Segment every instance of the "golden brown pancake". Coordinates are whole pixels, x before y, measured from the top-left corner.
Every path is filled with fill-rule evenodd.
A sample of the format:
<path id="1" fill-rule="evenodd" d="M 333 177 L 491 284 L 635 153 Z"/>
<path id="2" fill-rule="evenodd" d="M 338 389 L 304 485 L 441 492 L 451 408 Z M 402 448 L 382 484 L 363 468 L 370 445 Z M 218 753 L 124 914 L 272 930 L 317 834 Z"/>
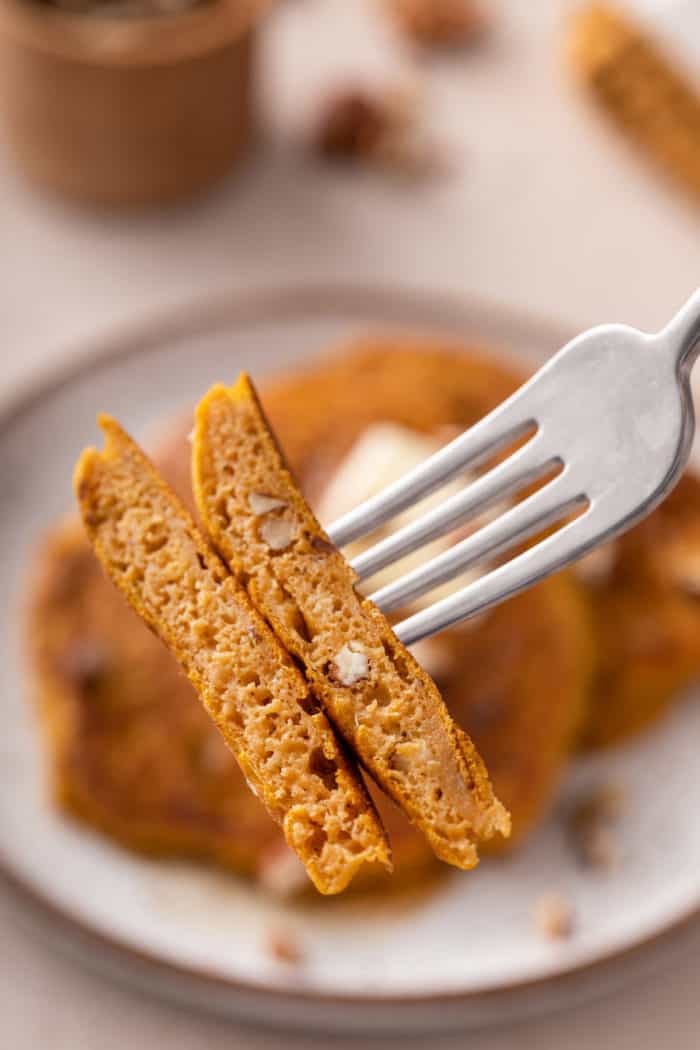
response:
<path id="1" fill-rule="evenodd" d="M 653 723 L 700 675 L 700 482 L 691 474 L 686 474 L 667 500 L 649 518 L 613 543 L 605 553 L 605 564 L 593 575 L 586 589 L 595 629 L 598 664 L 591 688 L 588 714 L 582 736 L 583 746 L 598 747 L 615 743 Z"/>
<path id="2" fill-rule="evenodd" d="M 31 612 L 30 652 L 34 665 L 40 713 L 46 738 L 53 798 L 62 809 L 95 826 L 124 845 L 154 855 L 189 856 L 218 862 L 234 870 L 253 874 L 260 856 L 282 837 L 278 828 L 249 790 L 236 763 L 172 655 L 149 630 L 105 576 L 79 523 L 74 522 L 58 526 L 39 551 Z"/>

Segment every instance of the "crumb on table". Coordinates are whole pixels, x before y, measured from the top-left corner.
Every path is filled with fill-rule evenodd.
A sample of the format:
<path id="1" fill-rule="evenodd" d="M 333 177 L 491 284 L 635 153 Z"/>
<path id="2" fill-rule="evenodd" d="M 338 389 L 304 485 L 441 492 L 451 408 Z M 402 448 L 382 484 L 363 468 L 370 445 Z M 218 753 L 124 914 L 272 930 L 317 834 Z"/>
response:
<path id="1" fill-rule="evenodd" d="M 311 135 L 311 146 L 314 152 L 328 160 L 367 166 L 414 176 L 434 173 L 443 167 L 441 153 L 429 130 L 420 99 L 412 93 L 396 92 L 379 92 L 362 86 L 350 87 L 329 97 L 322 106 Z"/>

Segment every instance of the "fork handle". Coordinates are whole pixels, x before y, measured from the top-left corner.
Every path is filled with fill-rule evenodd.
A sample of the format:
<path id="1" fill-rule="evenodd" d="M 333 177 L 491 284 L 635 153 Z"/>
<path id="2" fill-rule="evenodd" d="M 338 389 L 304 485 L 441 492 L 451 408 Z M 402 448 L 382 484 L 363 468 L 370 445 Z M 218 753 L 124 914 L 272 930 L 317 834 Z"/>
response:
<path id="1" fill-rule="evenodd" d="M 679 370 L 690 370 L 700 350 L 700 288 L 688 300 L 659 334 L 669 352 L 675 361 Z"/>

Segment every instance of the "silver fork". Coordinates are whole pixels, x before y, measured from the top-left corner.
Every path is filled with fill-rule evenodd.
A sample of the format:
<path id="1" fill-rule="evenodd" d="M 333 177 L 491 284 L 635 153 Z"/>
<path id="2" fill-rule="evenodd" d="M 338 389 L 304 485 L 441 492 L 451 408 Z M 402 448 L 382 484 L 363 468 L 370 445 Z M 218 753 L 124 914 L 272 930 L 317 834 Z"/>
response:
<path id="1" fill-rule="evenodd" d="M 556 475 L 534 492 L 434 558 L 370 595 L 385 613 L 404 605 L 480 563 L 498 556 L 559 522 L 562 526 L 531 547 L 509 559 L 457 592 L 400 622 L 394 630 L 405 644 L 412 644 L 487 609 L 566 566 L 640 521 L 666 497 L 679 479 L 689 455 L 695 426 L 689 374 L 700 347 L 700 289 L 659 334 L 650 335 L 622 325 L 599 326 L 580 335 L 555 354 L 530 380 L 491 413 L 409 473 L 335 522 L 327 531 L 338 548 L 368 534 L 422 498 L 523 439 L 517 450 L 443 503 L 357 556 L 351 564 L 363 580 L 555 471 Z"/>

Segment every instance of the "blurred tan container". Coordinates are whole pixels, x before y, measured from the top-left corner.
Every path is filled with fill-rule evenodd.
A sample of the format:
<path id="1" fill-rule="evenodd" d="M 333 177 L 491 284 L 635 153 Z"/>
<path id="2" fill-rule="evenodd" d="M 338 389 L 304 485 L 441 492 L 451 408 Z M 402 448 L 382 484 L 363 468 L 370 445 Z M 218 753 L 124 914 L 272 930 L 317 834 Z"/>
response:
<path id="1" fill-rule="evenodd" d="M 6 137 L 23 171 L 36 183 L 73 199 L 109 206 L 137 206 L 170 202 L 195 194 L 226 174 L 249 140 L 251 128 L 251 80 L 255 30 L 269 3 L 265 0 L 207 0 L 181 13 L 142 17 L 115 17 L 66 13 L 30 0 L 0 0 L 0 117 Z"/>

